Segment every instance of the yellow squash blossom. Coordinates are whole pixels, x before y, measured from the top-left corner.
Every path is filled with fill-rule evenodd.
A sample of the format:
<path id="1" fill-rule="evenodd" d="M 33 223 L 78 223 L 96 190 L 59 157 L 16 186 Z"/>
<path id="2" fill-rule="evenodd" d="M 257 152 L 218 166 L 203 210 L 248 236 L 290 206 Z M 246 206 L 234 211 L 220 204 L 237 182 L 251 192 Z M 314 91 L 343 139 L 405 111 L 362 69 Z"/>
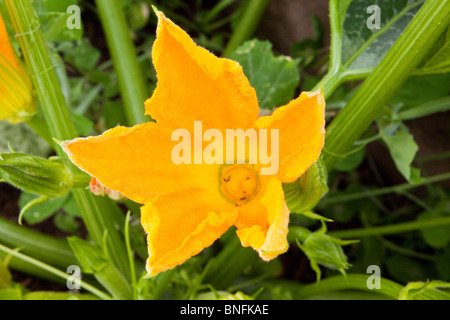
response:
<path id="1" fill-rule="evenodd" d="M 288 249 L 287 237 L 289 216 L 281 184 L 293 182 L 318 160 L 324 141 L 324 114 L 325 102 L 322 92 L 305 92 L 288 104 L 275 110 L 272 115 L 258 118 L 259 108 L 256 94 L 238 63 L 228 59 L 218 58 L 203 48 L 196 45 L 186 33 L 159 12 L 158 17 L 157 38 L 153 47 L 152 58 L 157 72 L 158 84 L 151 98 L 145 102 L 146 114 L 151 115 L 156 121 L 135 126 L 131 128 L 116 127 L 97 137 L 79 138 L 62 144 L 70 159 L 80 168 L 96 178 L 106 187 L 120 192 L 126 197 L 144 205 L 141 209 L 141 222 L 148 236 L 148 251 L 147 270 L 150 276 L 176 266 L 209 246 L 233 225 L 237 228 L 237 234 L 243 246 L 249 246 L 255 249 L 263 260 L 269 261 Z M 204 130 L 215 129 L 225 134 L 226 129 L 253 129 L 257 131 L 279 129 L 279 171 L 272 175 L 260 175 L 263 163 L 241 164 L 175 164 L 171 156 L 173 149 L 178 143 L 172 139 L 173 131 L 182 128 L 193 134 L 195 125 L 200 120 Z M 209 146 L 203 140 L 202 149 Z"/>
<path id="2" fill-rule="evenodd" d="M 12 123 L 16 123 L 28 120 L 36 110 L 36 104 L 34 98 L 33 90 L 31 81 L 12 47 L 1 16 L 0 17 L 0 120 L 4 120 Z"/>

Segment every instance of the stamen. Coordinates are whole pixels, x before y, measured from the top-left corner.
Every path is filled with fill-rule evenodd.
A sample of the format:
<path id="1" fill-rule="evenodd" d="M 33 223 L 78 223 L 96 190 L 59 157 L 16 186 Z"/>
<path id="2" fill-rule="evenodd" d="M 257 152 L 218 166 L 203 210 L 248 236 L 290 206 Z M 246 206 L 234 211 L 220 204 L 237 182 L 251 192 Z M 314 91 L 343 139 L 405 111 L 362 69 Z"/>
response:
<path id="1" fill-rule="evenodd" d="M 259 180 L 257 174 L 250 165 L 229 165 L 222 168 L 221 185 L 221 190 L 225 197 L 226 197 L 238 207 L 252 199 L 259 190 Z"/>

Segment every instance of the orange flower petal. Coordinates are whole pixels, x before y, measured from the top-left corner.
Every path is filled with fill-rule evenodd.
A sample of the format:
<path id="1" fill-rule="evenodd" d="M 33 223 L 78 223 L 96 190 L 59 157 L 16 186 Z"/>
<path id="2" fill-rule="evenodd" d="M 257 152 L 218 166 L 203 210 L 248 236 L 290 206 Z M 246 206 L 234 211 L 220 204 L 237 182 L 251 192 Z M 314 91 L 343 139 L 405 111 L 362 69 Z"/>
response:
<path id="1" fill-rule="evenodd" d="M 292 101 L 288 104 L 275 110 L 271 116 L 260 117 L 256 122 L 257 128 L 279 129 L 279 145 L 280 167 L 277 175 L 283 183 L 293 182 L 307 170 L 309 166 L 316 162 L 319 157 L 324 144 L 325 134 L 325 102 L 323 93 L 319 92 L 303 92 L 300 97 Z"/>
<path id="2" fill-rule="evenodd" d="M 145 203 L 151 200 L 154 196 L 168 193 L 191 187 L 209 188 L 213 185 L 219 186 L 217 178 L 220 166 L 210 165 L 181 164 L 177 165 L 172 162 L 171 155 L 172 149 L 178 142 L 171 142 L 172 131 L 164 128 L 154 123 L 146 123 L 132 128 L 118 127 L 112 129 L 97 137 L 79 138 L 62 144 L 70 159 L 82 170 L 97 178 L 101 184 L 110 189 L 118 191 L 128 198 L 140 203 Z"/>
<path id="3" fill-rule="evenodd" d="M 2 18 L 0 14 L 0 54 L 2 54 L 15 68 L 21 72 L 22 72 L 19 66 L 19 61 L 15 52 L 10 42 L 8 34 Z"/>
<path id="4" fill-rule="evenodd" d="M 141 222 L 148 235 L 148 241 L 149 257 L 147 261 L 147 270 L 150 276 L 174 267 L 184 262 L 191 257 L 199 253 L 205 248 L 209 246 L 225 232 L 235 221 L 237 214 L 237 210 L 234 206 L 229 204 L 217 194 L 210 194 L 206 191 L 198 189 L 191 189 L 184 191 L 158 197 L 141 208 Z"/>
<path id="5" fill-rule="evenodd" d="M 163 15 L 163 13 L 158 13 L 159 21 L 157 31 L 157 38 L 153 47 L 152 58 L 157 72 L 158 80 L 157 87 L 152 97 L 146 101 L 146 114 L 150 115 L 160 123 L 166 123 L 173 127 L 191 128 L 195 120 L 201 120 L 205 129 L 212 128 L 222 129 L 245 128 L 251 127 L 258 116 L 259 110 L 255 90 L 251 87 L 240 66 L 237 62 L 228 59 L 218 58 L 203 48 L 196 45 L 186 33 Z"/>
<path id="6" fill-rule="evenodd" d="M 263 260 L 268 261 L 287 251 L 288 247 L 287 237 L 289 217 L 289 212 L 284 199 L 284 195 L 281 182 L 276 178 L 265 178 L 262 183 L 263 183 L 259 196 L 254 199 L 240 209 L 238 218 L 235 224 L 238 229 L 237 234 L 240 239 L 243 246 L 251 246 L 257 251 Z"/>

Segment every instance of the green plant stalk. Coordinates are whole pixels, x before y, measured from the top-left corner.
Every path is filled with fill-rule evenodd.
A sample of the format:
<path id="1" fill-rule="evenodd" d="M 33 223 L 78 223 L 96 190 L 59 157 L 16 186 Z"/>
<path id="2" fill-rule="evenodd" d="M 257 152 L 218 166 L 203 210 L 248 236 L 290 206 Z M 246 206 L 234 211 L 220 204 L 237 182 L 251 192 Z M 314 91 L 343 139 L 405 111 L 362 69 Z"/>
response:
<path id="1" fill-rule="evenodd" d="M 445 173 L 426 178 L 421 182 L 417 184 L 413 184 L 407 183 L 378 189 L 352 193 L 328 198 L 326 197 L 321 200 L 327 205 L 364 198 L 392 193 L 401 193 L 407 190 L 419 187 L 420 186 L 429 184 L 445 180 L 450 179 L 450 172 Z"/>
<path id="2" fill-rule="evenodd" d="M 165 271 L 159 275 L 156 284 L 155 289 L 153 293 L 152 299 L 154 300 L 158 300 L 162 299 L 164 293 L 167 289 L 170 282 L 175 274 L 175 269 L 170 269 Z"/>
<path id="3" fill-rule="evenodd" d="M 20 248 L 21 251 L 39 260 L 59 268 L 65 268 L 69 265 L 78 263 L 66 240 L 64 239 L 58 239 L 18 225 L 3 218 L 0 218 L 0 243 L 4 244 L 10 247 L 16 248 Z"/>
<path id="4" fill-rule="evenodd" d="M 36 259 L 48 264 L 52 265 L 60 269 L 64 269 L 73 264 L 77 264 L 77 260 L 67 243 L 66 239 L 59 239 L 43 234 L 9 221 L 0 217 L 0 243 L 12 248 L 17 248 L 22 252 Z M 19 259 L 12 258 L 9 265 L 12 269 L 28 274 L 52 281 L 59 280 L 53 275 L 40 269 L 37 269 L 32 265 Z M 5 258 L 0 255 L 0 259 Z"/>
<path id="5" fill-rule="evenodd" d="M 381 109 L 407 78 L 411 71 L 418 65 L 447 26 L 450 18 L 450 1 L 427 1 L 411 21 L 402 34 L 380 63 L 364 82 L 349 102 L 347 106 L 341 111 L 327 128 L 326 141 L 324 152 L 324 161 L 328 170 L 332 169 L 341 158 L 337 155 L 344 155 L 369 126 L 376 117 Z"/>
<path id="6" fill-rule="evenodd" d="M 137 301 L 137 284 L 135 268 L 133 253 L 131 246 L 129 232 L 130 217 L 131 213 L 132 212 L 128 211 L 126 216 L 124 229 L 125 237 L 126 248 L 127 250 L 130 267 L 130 272 L 131 282 L 133 294 L 133 299 Z"/>
<path id="7" fill-rule="evenodd" d="M 245 41 L 251 37 L 255 31 L 262 17 L 269 2 L 269 0 L 252 0 L 247 3 L 243 14 L 238 24 L 222 54 L 223 57 L 229 57 L 233 51 Z"/>
<path id="8" fill-rule="evenodd" d="M 148 121 L 144 114 L 144 101 L 148 98 L 145 81 L 139 65 L 134 45 L 131 39 L 121 0 L 96 0 L 96 3 L 107 41 L 114 64 L 115 71 L 116 71 L 126 114 L 128 125 L 133 125 L 143 123 Z"/>
<path id="9" fill-rule="evenodd" d="M 26 62 L 31 74 L 32 78 L 51 136 L 59 140 L 70 140 L 76 138 L 77 134 L 70 116 L 69 111 L 43 37 L 40 27 L 39 19 L 34 11 L 30 0 L 6 0 L 5 2 L 16 31 L 16 36 L 19 42 Z M 102 245 L 103 234 L 107 231 L 107 239 L 108 249 L 115 264 L 124 275 L 129 276 L 129 266 L 125 246 L 112 221 L 107 218 L 108 210 L 99 210 L 102 208 L 91 193 L 84 189 L 76 188 L 73 193 L 82 214 L 85 223 L 91 237 L 97 244 Z M 60 157 L 68 157 L 60 147 L 55 150 Z M 74 174 L 81 172 L 72 164 L 71 169 Z"/>
<path id="10" fill-rule="evenodd" d="M 345 277 L 341 276 L 335 276 L 324 279 L 317 283 L 303 285 L 292 281 L 278 280 L 274 280 L 273 282 L 267 281 L 271 284 L 285 287 L 289 290 L 291 290 L 295 299 L 300 299 L 300 300 L 326 293 L 344 290 L 357 290 L 366 291 L 382 295 L 392 299 L 398 299 L 402 286 L 390 280 L 384 278 L 380 278 L 380 289 L 369 289 L 367 285 L 367 281 L 370 275 L 368 274 L 349 274 Z"/>
<path id="11" fill-rule="evenodd" d="M 9 248 L 0 244 L 0 251 L 5 252 L 5 253 L 23 261 L 31 264 L 38 268 L 42 269 L 50 273 L 54 274 L 54 275 L 67 281 L 70 277 L 70 275 L 55 268 L 54 267 L 44 263 L 26 255 Z M 111 300 L 112 298 L 106 294 L 95 287 L 81 280 L 80 281 L 80 287 L 90 292 L 100 298 L 106 300 Z"/>
<path id="12" fill-rule="evenodd" d="M 326 233 L 331 236 L 343 239 L 356 238 L 366 237 L 380 235 L 396 234 L 401 233 L 424 229 L 428 228 L 439 227 L 450 225 L 450 217 L 443 218 L 439 218 L 431 220 L 417 221 L 407 222 L 378 227 L 362 228 L 346 230 L 332 231 Z"/>

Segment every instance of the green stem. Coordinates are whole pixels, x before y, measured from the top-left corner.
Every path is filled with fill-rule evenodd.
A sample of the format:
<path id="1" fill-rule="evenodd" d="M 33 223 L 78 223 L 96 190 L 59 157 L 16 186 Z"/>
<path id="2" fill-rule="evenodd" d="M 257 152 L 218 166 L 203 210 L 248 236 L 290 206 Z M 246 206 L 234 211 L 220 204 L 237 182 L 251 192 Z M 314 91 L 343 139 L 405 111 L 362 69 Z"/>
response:
<path id="1" fill-rule="evenodd" d="M 327 233 L 330 237 L 331 236 L 343 239 L 356 238 L 366 237 L 380 235 L 396 234 L 429 228 L 440 227 L 450 225 L 450 217 L 443 218 L 439 218 L 431 220 L 427 220 L 407 222 L 403 223 L 393 224 L 385 226 L 365 228 L 353 229 L 347 230 L 331 231 Z"/>
<path id="2" fill-rule="evenodd" d="M 357 290 L 366 291 L 382 295 L 392 299 L 398 299 L 402 286 L 390 280 L 384 278 L 380 278 L 380 289 L 369 289 L 367 285 L 367 281 L 370 275 L 368 274 L 350 274 L 345 277 L 341 276 L 335 276 L 324 279 L 317 283 L 305 285 L 300 284 L 290 281 L 284 281 L 276 280 L 271 283 L 273 285 L 283 286 L 292 291 L 294 297 L 301 300 L 327 293 L 345 290 Z"/>
<path id="3" fill-rule="evenodd" d="M 19 248 L 22 252 L 31 256 L 36 259 L 44 262 L 58 268 L 64 269 L 73 264 L 78 264 L 74 255 L 65 239 L 59 239 L 43 234 L 22 226 L 20 226 L 0 217 L 0 243 L 13 248 Z M 15 259 L 11 259 L 11 268 L 23 272 L 36 275 L 40 277 L 48 279 L 48 274 L 38 272 L 34 268 Z"/>
<path id="4" fill-rule="evenodd" d="M 45 117 L 51 136 L 59 140 L 70 140 L 78 137 L 63 94 L 40 28 L 40 22 L 33 8 L 30 0 L 6 0 L 5 2 L 17 33 L 16 36 L 20 44 L 26 62 L 32 76 L 33 83 Z M 120 270 L 128 277 L 129 273 L 129 268 L 125 246 L 112 221 L 107 218 L 108 210 L 101 211 L 101 206 L 91 193 L 84 189 L 77 188 L 72 191 L 80 210 L 90 235 L 97 244 L 101 245 L 103 236 L 106 230 L 108 249 L 113 261 Z M 61 148 L 56 148 L 57 154 L 62 157 L 68 157 Z M 71 164 L 71 171 L 76 174 L 81 171 Z"/>
<path id="5" fill-rule="evenodd" d="M 162 299 L 164 293 L 167 289 L 167 288 L 175 273 L 175 269 L 171 269 L 166 271 L 159 275 L 158 276 L 157 283 L 154 290 L 152 298 L 154 300 L 158 300 Z"/>
<path id="6" fill-rule="evenodd" d="M 245 41 L 251 37 L 255 31 L 262 17 L 269 2 L 269 0 L 250 0 L 247 4 L 243 14 L 238 24 L 222 54 L 223 57 L 229 57 L 233 51 Z"/>
<path id="7" fill-rule="evenodd" d="M 131 248 L 130 237 L 129 232 L 130 216 L 131 212 L 129 210 L 126 216 L 124 230 L 126 247 L 128 255 L 128 258 L 130 266 L 130 275 L 132 284 L 133 298 L 135 301 L 137 298 L 137 285 L 135 267 L 134 261 L 133 252 Z"/>
<path id="8" fill-rule="evenodd" d="M 91 180 L 91 178 L 89 175 L 82 173 L 77 173 L 73 175 L 73 188 L 84 188 L 88 187 Z"/>
<path id="9" fill-rule="evenodd" d="M 450 1 L 427 1 L 411 21 L 402 34 L 380 63 L 364 82 L 343 110 L 337 116 L 327 128 L 326 141 L 326 149 L 324 149 L 324 161 L 329 171 L 340 159 L 339 155 L 343 154 L 349 150 L 353 144 L 363 133 L 377 116 L 380 110 L 407 78 L 410 73 L 420 62 L 425 56 L 431 47 L 448 25 L 450 14 Z"/>
<path id="10" fill-rule="evenodd" d="M 124 13 L 124 9 L 120 0 L 96 0 L 96 3 L 107 41 L 114 64 L 114 67 L 118 77 L 121 95 L 124 105 L 126 117 L 129 125 L 134 125 L 148 121 L 144 114 L 144 102 L 148 96 L 147 95 L 146 84 L 138 62 L 135 47 L 130 37 L 129 30 Z"/>
<path id="11" fill-rule="evenodd" d="M 401 193 L 407 190 L 419 187 L 420 186 L 429 184 L 450 179 L 450 172 L 437 175 L 423 179 L 423 181 L 417 184 L 413 184 L 407 183 L 389 187 L 370 190 L 343 195 L 334 197 L 326 198 L 326 197 L 322 200 L 326 205 L 348 201 L 375 196 L 387 194 L 392 193 Z"/>
<path id="12" fill-rule="evenodd" d="M 339 18 L 339 14 L 338 10 L 339 6 L 337 0 L 330 0 L 329 5 L 330 25 L 330 29 L 334 31 L 331 33 L 330 46 L 330 63 L 329 74 L 338 74 L 342 71 L 341 68 L 341 63 L 342 41 L 342 24 Z"/>
<path id="13" fill-rule="evenodd" d="M 54 275 L 67 281 L 70 277 L 70 275 L 59 270 L 51 266 L 33 258 L 16 251 L 0 244 L 0 251 L 4 252 L 14 257 L 23 261 L 31 264 L 38 268 L 46 271 Z M 111 300 L 112 298 L 103 292 L 99 290 L 93 286 L 81 280 L 80 281 L 80 286 L 84 289 L 90 292 L 100 298 L 106 300 Z"/>

